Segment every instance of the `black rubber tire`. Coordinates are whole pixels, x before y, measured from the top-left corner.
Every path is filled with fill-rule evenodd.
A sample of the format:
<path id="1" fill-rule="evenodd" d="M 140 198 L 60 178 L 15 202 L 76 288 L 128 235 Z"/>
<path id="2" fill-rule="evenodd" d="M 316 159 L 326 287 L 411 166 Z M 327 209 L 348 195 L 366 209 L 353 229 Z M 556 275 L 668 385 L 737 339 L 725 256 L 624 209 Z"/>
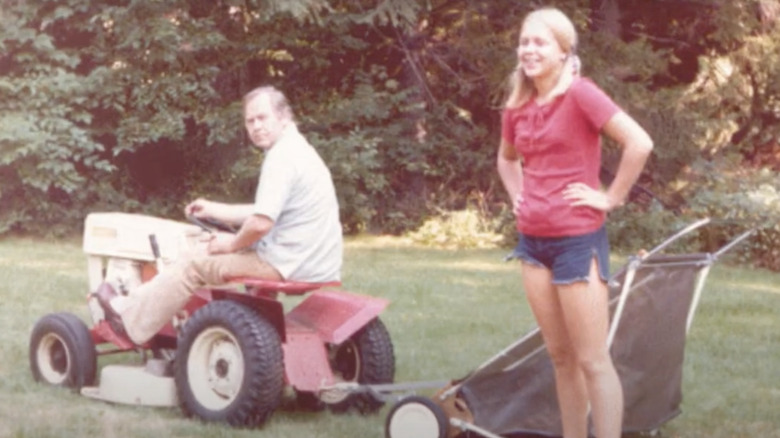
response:
<path id="1" fill-rule="evenodd" d="M 342 344 L 338 346 L 329 346 L 331 351 L 331 366 L 338 382 L 356 382 L 362 384 L 384 384 L 394 382 L 395 362 L 393 346 L 390 336 L 385 326 L 380 319 L 376 318 Z M 329 403 L 328 407 L 333 411 L 339 413 L 354 409 L 361 413 L 366 414 L 375 412 L 383 406 L 385 402 L 368 393 L 364 392 L 356 392 L 346 396 L 343 400 L 333 403 Z"/>
<path id="2" fill-rule="evenodd" d="M 409 396 L 396 403 L 388 413 L 385 423 L 385 438 L 403 438 L 411 436 L 418 438 L 443 438 L 447 437 L 448 419 L 443 410 L 430 399 L 419 396 Z M 415 428 L 423 423 L 427 430 L 420 430 Z M 410 423 L 401 424 L 406 421 Z"/>
<path id="3" fill-rule="evenodd" d="M 296 408 L 303 411 L 310 412 L 321 412 L 327 408 L 326 404 L 318 397 L 316 393 L 296 390 L 295 393 L 295 400 Z"/>
<path id="4" fill-rule="evenodd" d="M 80 318 L 70 313 L 63 313 L 47 314 L 36 322 L 31 334 L 29 346 L 29 358 L 32 375 L 34 380 L 56 386 L 68 387 L 78 391 L 83 387 L 93 385 L 96 377 L 97 361 L 97 354 L 94 342 L 87 326 Z"/>
<path id="5" fill-rule="evenodd" d="M 185 415 L 197 417 L 205 421 L 226 423 L 238 427 L 254 427 L 262 425 L 279 406 L 284 386 L 284 366 L 280 336 L 273 326 L 263 317 L 245 306 L 233 301 L 214 301 L 199 309 L 189 318 L 180 332 L 174 367 L 174 375 L 180 406 Z"/>

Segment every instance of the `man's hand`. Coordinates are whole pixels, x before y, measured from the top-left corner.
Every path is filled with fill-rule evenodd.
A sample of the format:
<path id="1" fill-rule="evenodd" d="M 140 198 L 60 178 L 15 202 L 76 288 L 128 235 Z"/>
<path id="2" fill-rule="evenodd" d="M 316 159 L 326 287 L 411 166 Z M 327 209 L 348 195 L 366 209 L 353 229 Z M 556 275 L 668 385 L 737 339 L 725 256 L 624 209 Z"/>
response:
<path id="1" fill-rule="evenodd" d="M 199 218 L 212 217 L 214 212 L 211 212 L 213 206 L 213 202 L 202 198 L 198 198 L 188 204 L 185 208 L 185 216 L 193 216 Z"/>
<path id="2" fill-rule="evenodd" d="M 225 254 L 235 252 L 235 249 L 233 245 L 235 239 L 234 235 L 221 233 L 213 233 L 208 243 L 207 250 L 210 255 Z"/>

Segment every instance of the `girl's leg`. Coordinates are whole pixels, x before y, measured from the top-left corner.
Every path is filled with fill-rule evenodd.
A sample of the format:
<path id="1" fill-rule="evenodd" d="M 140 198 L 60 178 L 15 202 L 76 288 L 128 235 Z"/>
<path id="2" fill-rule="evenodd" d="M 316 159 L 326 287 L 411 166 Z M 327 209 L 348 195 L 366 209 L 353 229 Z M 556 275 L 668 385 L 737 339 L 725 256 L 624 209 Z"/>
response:
<path id="1" fill-rule="evenodd" d="M 563 311 L 558 292 L 552 282 L 552 274 L 547 268 L 524 263 L 522 267 L 523 285 L 531 308 L 538 324 L 547 349 L 554 366 L 557 397 L 560 411 L 564 438 L 586 438 L 587 432 L 588 398 L 584 379 L 581 368 L 579 367 L 563 315 Z"/>
<path id="2" fill-rule="evenodd" d="M 607 341 L 609 325 L 608 300 L 608 290 L 606 284 L 600 280 L 596 259 L 591 262 L 589 281 L 558 286 L 559 295 L 565 321 L 565 325 L 578 366 L 583 376 L 592 410 L 592 418 L 597 438 L 620 438 L 622 431 L 623 397 L 621 384 L 608 350 Z"/>

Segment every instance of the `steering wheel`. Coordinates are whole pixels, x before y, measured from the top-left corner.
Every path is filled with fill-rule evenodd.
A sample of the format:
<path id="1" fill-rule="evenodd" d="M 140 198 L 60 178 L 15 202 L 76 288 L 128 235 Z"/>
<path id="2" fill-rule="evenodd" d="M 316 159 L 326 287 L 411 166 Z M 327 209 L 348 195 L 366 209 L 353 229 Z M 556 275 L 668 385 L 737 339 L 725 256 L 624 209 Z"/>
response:
<path id="1" fill-rule="evenodd" d="M 187 220 L 196 225 L 200 227 L 204 230 L 209 232 L 222 231 L 236 234 L 238 231 L 235 227 L 227 223 L 211 218 L 198 218 L 192 215 L 187 216 Z"/>

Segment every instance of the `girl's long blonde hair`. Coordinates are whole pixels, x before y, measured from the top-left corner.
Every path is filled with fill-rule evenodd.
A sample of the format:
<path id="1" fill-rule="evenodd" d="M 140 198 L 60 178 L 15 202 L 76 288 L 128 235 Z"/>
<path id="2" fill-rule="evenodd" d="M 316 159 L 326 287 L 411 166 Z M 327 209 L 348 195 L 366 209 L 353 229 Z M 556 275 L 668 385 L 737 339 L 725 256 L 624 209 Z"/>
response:
<path id="1" fill-rule="evenodd" d="M 571 81 L 575 73 L 575 69 L 579 69 L 579 60 L 576 55 L 577 35 L 575 28 L 572 22 L 563 12 L 556 8 L 542 8 L 529 13 L 523 21 L 523 25 L 533 20 L 539 21 L 551 30 L 552 34 L 563 51 L 567 56 L 557 84 L 553 91 L 553 95 L 562 93 Z M 509 79 L 509 96 L 505 103 L 505 108 L 513 108 L 521 106 L 533 97 L 535 90 L 533 82 L 525 75 L 519 62 Z"/>

